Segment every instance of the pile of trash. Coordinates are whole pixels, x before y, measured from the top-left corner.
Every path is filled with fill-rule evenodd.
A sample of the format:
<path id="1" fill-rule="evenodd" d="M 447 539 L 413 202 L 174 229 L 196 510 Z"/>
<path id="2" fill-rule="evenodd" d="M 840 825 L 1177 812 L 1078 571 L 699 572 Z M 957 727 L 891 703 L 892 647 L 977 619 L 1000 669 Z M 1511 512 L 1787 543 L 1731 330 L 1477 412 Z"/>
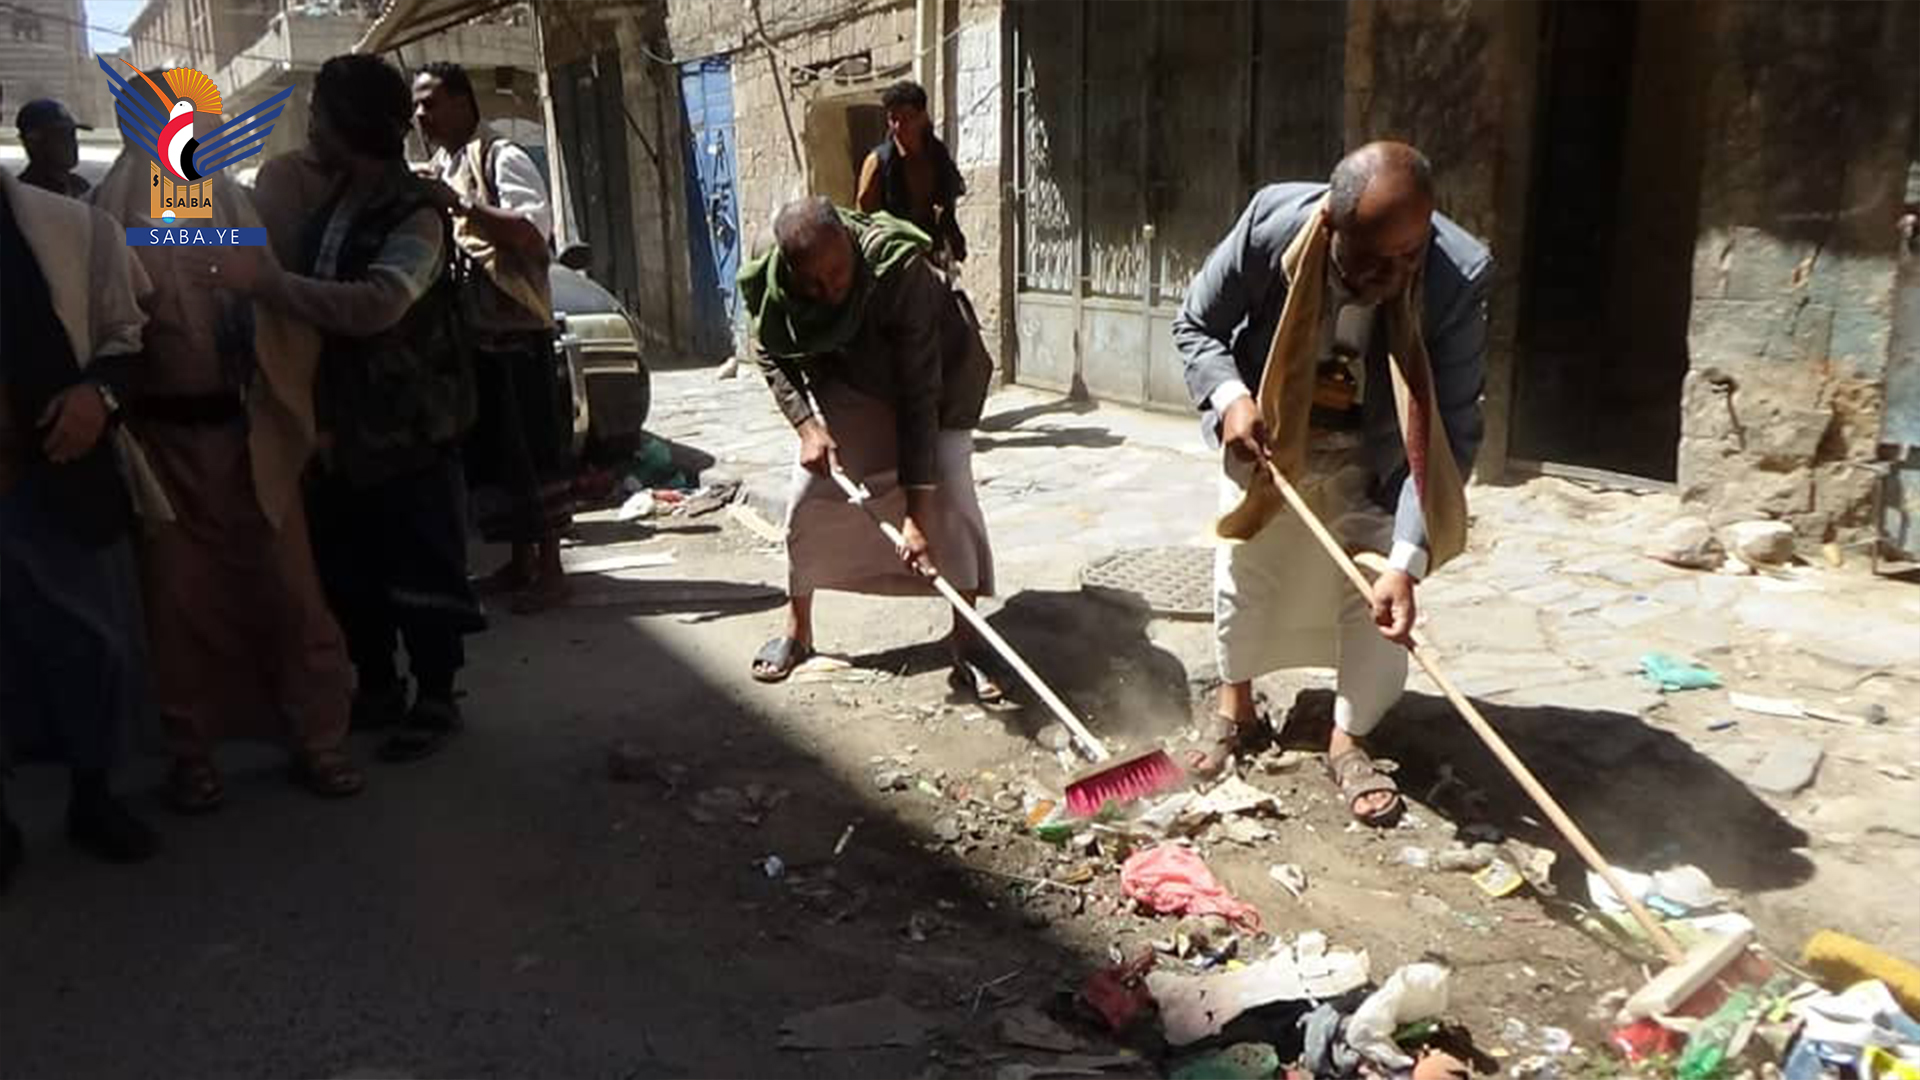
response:
<path id="1" fill-rule="evenodd" d="M 1800 1080 L 1920 1080 L 1920 1024 L 1912 1018 L 1920 1009 L 1920 967 L 1893 957 L 1865 943 L 1831 931 L 1821 931 L 1807 943 L 1799 965 L 1812 979 L 1774 973 L 1773 965 L 1752 951 L 1668 1015 L 1646 1015 L 1629 998 L 1617 1018 L 1621 1025 L 1612 1035 L 1613 1049 L 1641 1075 L 1692 1080 L 1769 1076 Z"/>
<path id="2" fill-rule="evenodd" d="M 1692 1080 L 1920 1080 L 1920 970 L 1838 934 L 1821 934 L 1799 965 L 1820 981 L 1798 981 L 1758 949 L 1754 926 L 1701 868 L 1673 862 L 1644 872 L 1615 868 L 1624 899 L 1595 873 L 1585 876 L 1586 895 L 1549 881 L 1556 855 L 1482 825 L 1462 826 L 1448 848 L 1401 845 L 1387 857 L 1416 871 L 1467 875 L 1491 899 L 1531 889 L 1573 916 L 1584 931 L 1627 954 L 1651 958 L 1657 953 L 1627 902 L 1643 905 L 1690 955 L 1718 948 L 1708 976 L 1667 995 L 1619 989 L 1601 998 L 1583 1030 L 1606 1037 L 1583 1047 L 1570 1029 L 1510 1016 L 1477 1039 L 1452 1010 L 1449 969 L 1435 962 L 1412 963 L 1376 978 L 1366 949 L 1335 944 L 1319 931 L 1268 934 L 1260 911 L 1226 886 L 1206 863 L 1208 850 L 1262 846 L 1281 833 L 1280 797 L 1236 775 L 1208 789 L 1113 805 L 1091 818 L 1076 818 L 1034 778 L 983 773 L 974 777 L 922 776 L 906 760 L 875 759 L 875 787 L 938 803 L 933 835 L 961 856 L 992 854 L 1018 862 L 982 871 L 1006 879 L 1033 904 L 1053 898 L 1074 913 L 1129 912 L 1164 921 L 1157 936 L 1110 948 L 1109 964 L 1064 990 L 1044 1014 L 1028 1005 L 1004 1044 L 1066 1056 L 999 1067 L 1004 1080 L 1153 1072 L 1186 1080 L 1463 1079 L 1496 1073 L 1543 1080 L 1622 1076 Z M 1267 874 L 1297 899 L 1311 886 L 1301 866 L 1276 863 Z M 1661 668 L 1670 683 L 1695 677 L 1674 667 Z"/>
<path id="3" fill-rule="evenodd" d="M 741 486 L 735 480 L 701 484 L 695 472 L 683 467 L 674 457 L 672 444 L 650 435 L 630 457 L 612 466 L 586 469 L 574 479 L 574 496 L 584 504 L 601 504 L 621 500 L 615 515 L 616 521 L 627 523 L 658 517 L 697 517 L 722 508 L 732 501 Z"/>
<path id="4" fill-rule="evenodd" d="M 1436 963 L 1403 966 L 1375 987 L 1366 952 L 1330 947 L 1324 935 L 1309 931 L 1288 942 L 1275 942 L 1264 956 L 1217 973 L 1198 975 L 1164 969 L 1158 953 L 1148 952 L 1092 974 L 1077 996 L 1082 1010 L 1123 1041 L 1164 1043 L 1169 1075 L 1180 1080 L 1267 1080 L 1271 1078 L 1411 1077 L 1415 1080 L 1444 1080 L 1497 1070 L 1497 1062 L 1476 1047 L 1466 1029 L 1447 1022 L 1450 972 Z"/>
<path id="5" fill-rule="evenodd" d="M 1606 1060 L 1590 1057 L 1568 1030 L 1509 1018 L 1492 1050 L 1480 1048 L 1469 1030 L 1449 1021 L 1449 969 L 1431 962 L 1406 965 L 1374 985 L 1365 951 L 1330 947 L 1324 936 L 1308 932 L 1250 959 L 1234 958 L 1225 921 L 1182 929 L 1173 941 L 1096 971 L 1081 985 L 1076 1001 L 1081 1019 L 1164 1064 L 1166 1074 L 1181 1080 L 1343 1080 L 1359 1077 L 1423 1080 L 1456 1080 L 1501 1071 L 1538 1080 L 1607 1075 L 1690 1080 L 1920 1080 L 1920 1025 L 1912 1017 L 1920 998 L 1920 970 L 1850 938 L 1825 931 L 1809 943 L 1803 964 L 1822 978 L 1820 983 L 1779 975 L 1757 954 L 1747 954 L 1667 1015 L 1646 1015 L 1624 989 L 1602 999 L 1602 1010 L 1619 1009 Z M 1180 960 L 1218 966 L 1201 974 L 1181 969 Z"/>

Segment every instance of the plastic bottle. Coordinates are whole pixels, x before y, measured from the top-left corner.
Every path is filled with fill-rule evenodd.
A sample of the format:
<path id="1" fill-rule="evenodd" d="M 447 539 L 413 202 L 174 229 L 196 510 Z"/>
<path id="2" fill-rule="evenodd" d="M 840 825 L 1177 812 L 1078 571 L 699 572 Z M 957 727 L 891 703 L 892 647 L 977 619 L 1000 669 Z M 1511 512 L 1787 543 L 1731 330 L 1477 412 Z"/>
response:
<path id="1" fill-rule="evenodd" d="M 1680 1058 L 1676 1072 L 1677 1080 L 1707 1080 L 1720 1075 L 1727 1059 L 1729 1045 L 1748 1014 L 1753 1010 L 1757 998 L 1751 988 L 1742 988 L 1732 993 L 1722 1005 L 1693 1031 Z"/>

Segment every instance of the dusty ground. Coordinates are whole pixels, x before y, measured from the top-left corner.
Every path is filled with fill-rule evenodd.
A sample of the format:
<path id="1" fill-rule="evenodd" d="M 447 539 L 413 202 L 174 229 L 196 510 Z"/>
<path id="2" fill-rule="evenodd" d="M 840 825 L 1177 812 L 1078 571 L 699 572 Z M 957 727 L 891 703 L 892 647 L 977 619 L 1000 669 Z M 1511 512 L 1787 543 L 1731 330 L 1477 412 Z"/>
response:
<path id="1" fill-rule="evenodd" d="M 472 646 L 468 735 L 441 758 L 412 768 L 375 768 L 364 798 L 327 806 L 287 788 L 271 751 L 234 748 L 228 808 L 209 820 L 171 820 L 143 793 L 169 844 L 162 860 L 133 870 L 94 867 L 59 843 L 59 777 L 28 769 L 11 789 L 32 859 L 0 910 L 0 1075 L 971 1075 L 1049 1054 L 1007 1045 L 996 1028 L 1011 1007 L 1048 1004 L 1111 954 L 1170 934 L 1174 920 L 1136 916 L 1118 897 L 1113 848 L 1052 847 L 1024 830 L 1019 795 L 1057 789 L 1063 772 L 1037 711 L 990 715 L 947 703 L 935 640 L 947 621 L 936 602 L 825 598 L 819 639 L 855 667 L 811 682 L 764 688 L 745 678 L 747 658 L 778 626 L 779 548 L 723 512 L 643 527 L 586 519 L 572 553 L 582 591 L 576 607 L 530 620 L 505 616 Z M 1814 927 L 1831 924 L 1913 956 L 1920 926 L 1902 892 L 1920 869 L 1913 741 L 1920 686 L 1920 612 L 1914 588 L 1826 569 L 1740 580 L 1669 569 L 1636 553 L 1667 501 L 1545 482 L 1476 492 L 1476 550 L 1422 592 L 1429 634 L 1467 688 L 1607 850 L 1626 866 L 1698 863 L 1788 952 Z M 1418 681 L 1382 740 L 1418 805 L 1409 826 L 1383 834 L 1349 830 L 1308 747 L 1324 714 L 1324 680 L 1305 673 L 1263 687 L 1283 740 L 1248 772 L 1283 808 L 1266 841 L 1201 840 L 1212 868 L 1283 937 L 1311 928 L 1370 954 L 1376 976 L 1429 956 L 1454 966 L 1456 1012 L 1489 1048 L 1507 1049 L 1505 1020 L 1564 1026 L 1595 1046 L 1594 999 L 1637 978 L 1633 965 L 1573 928 L 1553 894 L 1585 900 L 1568 856 L 1543 893 L 1489 899 L 1465 876 L 1402 866 L 1402 847 L 1443 848 L 1462 825 L 1547 844 L 1530 808 L 1445 705 Z M 1089 414 L 1019 394 L 997 397 L 979 463 L 1008 595 L 992 619 L 1103 732 L 1133 746 L 1177 735 L 1211 689 L 1206 625 L 1147 618 L 1077 590 L 1079 564 L 1121 546 L 1191 542 L 1205 525 L 1182 507 L 1209 481 L 1186 424 L 1112 410 Z M 664 378 L 655 414 L 689 463 L 764 491 L 785 444 L 760 389 L 692 372 Z M 937 1031 L 905 1048 L 831 1053 L 779 1049 L 782 1020 L 807 1010 L 882 993 L 929 1013 Z M 1853 712 L 1881 703 L 1887 724 L 1851 726 L 1738 712 L 1722 690 L 1655 696 L 1631 672 L 1648 648 L 1683 652 L 1713 666 L 1737 689 Z M 1790 737 L 1817 741 L 1827 753 L 1812 787 L 1792 797 L 1747 787 L 1755 755 Z M 1298 864 L 1310 883 L 1298 901 L 1267 876 L 1274 863 Z M 672 564 L 611 571 L 604 560 L 671 553 Z M 150 792 L 159 763 L 130 771 L 129 788 Z M 1426 804 L 1444 766 L 1461 782 Z"/>

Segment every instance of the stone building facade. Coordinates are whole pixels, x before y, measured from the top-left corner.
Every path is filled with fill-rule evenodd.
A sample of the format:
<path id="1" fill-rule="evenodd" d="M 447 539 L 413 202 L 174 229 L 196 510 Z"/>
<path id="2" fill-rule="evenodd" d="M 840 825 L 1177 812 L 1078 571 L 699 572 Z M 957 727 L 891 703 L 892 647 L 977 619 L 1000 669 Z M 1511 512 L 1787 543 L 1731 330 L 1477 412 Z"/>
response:
<path id="1" fill-rule="evenodd" d="M 313 76 L 327 59 L 352 51 L 383 6 L 378 0 L 149 0 L 128 24 L 131 62 L 146 71 L 188 66 L 205 72 L 221 90 L 226 115 L 235 115 L 290 87 L 294 90 L 256 160 L 244 163 L 237 172 L 244 177 L 260 162 L 303 146 L 307 131 L 306 99 Z M 482 110 L 501 133 L 538 148 L 546 141 L 536 84 L 539 66 L 529 13 L 510 9 L 441 34 L 414 54 L 395 58 L 404 64 L 429 59 L 452 59 L 468 66 L 482 99 Z M 410 152 L 424 159 L 425 149 L 415 145 Z"/>
<path id="2" fill-rule="evenodd" d="M 860 3 L 843 0 L 797 0 L 785 3 L 711 4 L 675 1 L 667 4 L 668 45 L 676 61 L 722 55 L 730 60 L 737 145 L 738 223 L 744 258 L 770 242 L 770 219 L 782 203 L 814 191 L 851 203 L 860 162 L 885 135 L 879 93 L 894 81 L 914 77 L 928 89 L 936 132 L 951 148 L 970 192 L 961 204 L 960 222 L 969 239 L 969 258 L 961 274 L 991 341 L 1000 340 L 1004 293 L 1001 125 L 1003 88 L 999 76 L 1003 32 L 1002 7 L 996 0 L 900 0 Z"/>
<path id="3" fill-rule="evenodd" d="M 586 242 L 592 250 L 592 276 L 620 296 L 636 319 L 651 355 L 693 355 L 713 351 L 701 337 L 691 301 L 694 290 L 689 208 L 684 171 L 687 154 L 677 65 L 665 60 L 665 5 L 627 0 L 580 0 L 538 6 L 551 102 L 556 170 L 563 190 L 561 232 L 569 240 Z"/>
<path id="4" fill-rule="evenodd" d="M 1492 242 L 1501 265 L 1494 305 L 1485 474 L 1557 460 L 1676 483 L 1684 500 L 1717 523 L 1762 517 L 1790 522 L 1808 550 L 1830 542 L 1856 557 L 1873 548 L 1899 484 L 1900 426 L 1920 426 L 1911 404 L 1889 408 L 1888 385 L 1916 360 L 1895 342 L 1914 309 L 1897 226 L 1920 151 L 1920 5 L 1716 0 L 1677 4 L 1378 3 L 1352 5 L 1348 56 L 1349 140 L 1402 133 L 1435 157 L 1446 209 Z M 1421 70 L 1456 72 L 1454 80 L 1416 77 Z M 1585 293 L 1565 306 L 1554 295 L 1575 288 Z"/>
<path id="5" fill-rule="evenodd" d="M 34 99 L 49 98 L 64 102 L 82 123 L 102 124 L 105 93 L 98 84 L 103 81 L 87 49 L 82 0 L 12 0 L 0 13 L 0 87 L 4 87 L 3 128 L 11 139 L 15 114 L 20 106 Z"/>

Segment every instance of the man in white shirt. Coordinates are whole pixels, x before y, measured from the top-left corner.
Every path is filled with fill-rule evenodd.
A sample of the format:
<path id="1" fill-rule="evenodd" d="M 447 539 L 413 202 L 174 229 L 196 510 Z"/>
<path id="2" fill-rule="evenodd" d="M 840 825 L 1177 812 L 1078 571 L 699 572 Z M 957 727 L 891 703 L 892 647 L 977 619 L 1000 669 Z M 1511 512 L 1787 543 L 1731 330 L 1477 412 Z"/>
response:
<path id="1" fill-rule="evenodd" d="M 420 68 L 414 82 L 415 118 L 424 139 L 436 149 L 431 164 L 455 223 L 455 238 L 480 271 L 468 294 L 469 324 L 473 329 L 480 416 L 468 445 L 468 470 L 483 538 L 513 545 L 513 559 L 490 578 L 489 585 L 518 592 L 513 610 L 528 614 L 564 601 L 566 590 L 559 539 L 571 524 L 572 412 L 570 381 L 552 345 L 553 321 L 548 269 L 552 214 L 545 183 L 527 151 L 484 130 L 470 78 L 460 65 L 440 61 Z"/>

